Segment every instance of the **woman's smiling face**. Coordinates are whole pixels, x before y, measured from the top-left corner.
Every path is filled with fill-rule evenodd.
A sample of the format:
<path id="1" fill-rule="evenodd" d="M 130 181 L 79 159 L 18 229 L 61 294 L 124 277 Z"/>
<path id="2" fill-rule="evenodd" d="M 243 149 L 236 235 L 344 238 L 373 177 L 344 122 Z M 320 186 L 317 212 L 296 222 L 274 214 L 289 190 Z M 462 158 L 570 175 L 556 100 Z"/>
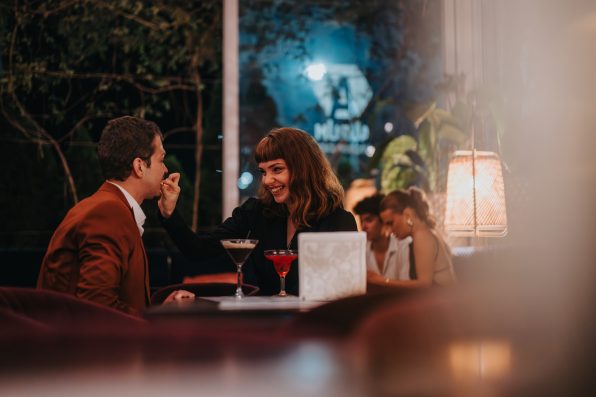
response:
<path id="1" fill-rule="evenodd" d="M 270 192 L 277 203 L 286 203 L 290 196 L 290 172 L 284 159 L 279 158 L 269 161 L 259 163 L 258 168 L 262 175 L 262 183 L 266 190 Z"/>

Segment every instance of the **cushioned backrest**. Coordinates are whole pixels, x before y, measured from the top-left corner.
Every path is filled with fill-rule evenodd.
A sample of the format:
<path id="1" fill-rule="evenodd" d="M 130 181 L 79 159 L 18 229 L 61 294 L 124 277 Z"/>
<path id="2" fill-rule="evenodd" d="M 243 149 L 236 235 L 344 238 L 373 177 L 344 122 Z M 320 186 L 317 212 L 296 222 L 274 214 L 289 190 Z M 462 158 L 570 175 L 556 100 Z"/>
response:
<path id="1" fill-rule="evenodd" d="M 28 288 L 0 287 L 0 307 L 6 312 L 10 312 L 22 317 L 48 325 L 64 326 L 68 324 L 78 324 L 91 321 L 107 324 L 145 324 L 144 320 L 121 312 L 106 306 L 101 305 L 66 294 L 48 290 Z"/>

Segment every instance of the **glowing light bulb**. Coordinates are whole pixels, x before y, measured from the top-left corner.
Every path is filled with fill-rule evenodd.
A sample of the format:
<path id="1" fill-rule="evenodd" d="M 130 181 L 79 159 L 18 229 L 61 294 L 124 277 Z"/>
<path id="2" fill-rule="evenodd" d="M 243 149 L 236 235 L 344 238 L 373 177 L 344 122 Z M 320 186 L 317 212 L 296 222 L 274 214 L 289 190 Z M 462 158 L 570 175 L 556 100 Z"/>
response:
<path id="1" fill-rule="evenodd" d="M 307 67 L 305 71 L 306 74 L 309 79 L 314 81 L 318 81 L 322 79 L 326 73 L 327 71 L 325 65 L 321 63 L 317 64 L 312 64 Z"/>
<path id="2" fill-rule="evenodd" d="M 243 172 L 238 180 L 237 184 L 240 189 L 245 189 L 252 183 L 254 179 L 252 174 L 250 172 L 246 171 L 244 172 Z"/>

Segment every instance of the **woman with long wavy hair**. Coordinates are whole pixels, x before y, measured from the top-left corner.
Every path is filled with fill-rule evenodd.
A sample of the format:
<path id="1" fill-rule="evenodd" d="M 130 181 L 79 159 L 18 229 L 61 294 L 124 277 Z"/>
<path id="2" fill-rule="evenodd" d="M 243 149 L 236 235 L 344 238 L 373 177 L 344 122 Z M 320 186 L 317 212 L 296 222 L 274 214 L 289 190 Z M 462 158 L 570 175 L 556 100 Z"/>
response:
<path id="1" fill-rule="evenodd" d="M 251 198 L 235 209 L 230 217 L 209 234 L 195 234 L 186 225 L 174 209 L 179 193 L 179 186 L 167 180 L 162 190 L 163 199 L 159 206 L 164 226 L 181 251 L 190 259 L 202 259 L 224 252 L 218 240 L 226 238 L 244 238 L 249 236 L 260 241 L 251 256 L 251 262 L 244 266 L 245 271 L 254 277 L 262 295 L 273 295 L 279 291 L 279 278 L 270 261 L 264 258 L 263 251 L 269 249 L 297 249 L 297 235 L 302 232 L 356 231 L 357 227 L 353 215 L 343 209 L 344 192 L 328 161 L 312 136 L 301 130 L 289 127 L 272 129 L 256 146 L 254 158 L 262 175 L 258 198 Z M 291 294 L 298 294 L 298 269 L 294 264 L 286 277 L 286 290 Z"/>

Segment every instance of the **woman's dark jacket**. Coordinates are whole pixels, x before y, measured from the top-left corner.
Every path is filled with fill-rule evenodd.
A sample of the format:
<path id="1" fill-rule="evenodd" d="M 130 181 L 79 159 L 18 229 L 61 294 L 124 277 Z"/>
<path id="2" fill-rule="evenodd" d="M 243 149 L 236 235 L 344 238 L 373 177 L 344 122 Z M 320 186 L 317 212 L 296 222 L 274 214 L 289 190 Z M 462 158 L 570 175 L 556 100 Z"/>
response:
<path id="1" fill-rule="evenodd" d="M 252 198 L 233 211 L 232 216 L 228 218 L 211 233 L 196 234 L 185 224 L 176 210 L 169 219 L 162 219 L 162 224 L 183 254 L 191 260 L 198 260 L 219 255 L 225 252 L 218 240 L 228 238 L 248 238 L 260 240 L 246 263 L 243 271 L 253 273 L 261 295 L 273 295 L 278 293 L 280 288 L 279 277 L 275 271 L 272 263 L 264 257 L 263 251 L 269 249 L 287 249 L 287 215 L 273 215 L 271 210 L 260 200 Z M 302 232 L 356 231 L 357 227 L 353 215 L 341 208 L 337 208 L 329 214 L 316 222 L 311 222 L 311 226 L 299 228 L 296 232 L 290 244 L 290 249 L 298 249 L 297 242 L 297 235 Z M 286 278 L 286 289 L 289 294 L 298 295 L 298 263 L 294 262 Z"/>

